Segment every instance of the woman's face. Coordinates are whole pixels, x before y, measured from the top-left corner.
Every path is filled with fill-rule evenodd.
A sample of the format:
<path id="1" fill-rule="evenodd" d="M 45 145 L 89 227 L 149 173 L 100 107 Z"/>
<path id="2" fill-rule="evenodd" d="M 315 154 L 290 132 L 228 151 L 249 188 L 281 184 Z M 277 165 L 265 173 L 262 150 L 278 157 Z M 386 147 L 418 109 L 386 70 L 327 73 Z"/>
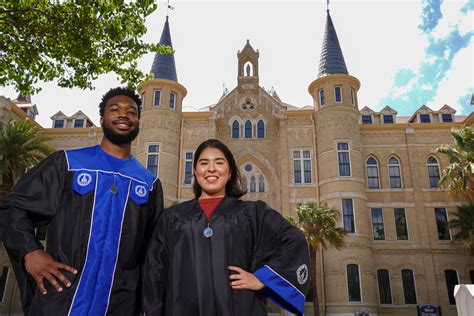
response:
<path id="1" fill-rule="evenodd" d="M 225 187 L 231 176 L 229 165 L 227 160 L 223 152 L 215 148 L 209 147 L 204 149 L 199 157 L 194 171 L 196 180 L 202 189 L 202 193 L 200 198 L 205 198 L 223 196 L 225 195 Z"/>

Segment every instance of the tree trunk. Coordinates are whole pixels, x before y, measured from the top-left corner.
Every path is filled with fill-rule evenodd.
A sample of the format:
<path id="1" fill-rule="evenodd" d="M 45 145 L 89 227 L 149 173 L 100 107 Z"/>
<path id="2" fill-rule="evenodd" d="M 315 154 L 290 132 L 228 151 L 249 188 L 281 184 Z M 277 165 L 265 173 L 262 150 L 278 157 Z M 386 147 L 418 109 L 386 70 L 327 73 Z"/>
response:
<path id="1" fill-rule="evenodd" d="M 322 307 L 322 316 L 325 316 L 326 314 L 326 306 L 325 287 L 325 281 L 324 268 L 324 264 L 323 247 L 320 247 L 319 249 L 320 265 L 320 273 L 321 287 Z"/>
<path id="2" fill-rule="evenodd" d="M 317 267 L 316 262 L 317 253 L 316 249 L 310 249 L 311 256 L 312 261 L 311 266 L 312 264 L 311 271 L 311 277 L 313 300 L 314 316 L 320 316 L 319 309 L 318 292 L 317 288 L 317 284 L 316 275 L 317 275 L 316 271 Z"/>

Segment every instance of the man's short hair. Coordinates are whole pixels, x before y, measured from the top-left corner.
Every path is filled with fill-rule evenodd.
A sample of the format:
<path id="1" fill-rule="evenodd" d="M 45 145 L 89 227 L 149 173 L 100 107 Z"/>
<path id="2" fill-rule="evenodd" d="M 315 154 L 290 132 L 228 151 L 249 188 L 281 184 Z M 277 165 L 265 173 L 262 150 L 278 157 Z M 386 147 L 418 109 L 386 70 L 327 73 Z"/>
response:
<path id="1" fill-rule="evenodd" d="M 135 90 L 128 87 L 118 87 L 110 89 L 107 93 L 105 93 L 102 97 L 102 99 L 99 105 L 100 116 L 104 117 L 105 113 L 105 107 L 108 100 L 115 96 L 125 96 L 129 97 L 137 104 L 138 112 L 138 118 L 140 118 L 141 110 L 141 106 L 142 102 L 140 97 L 135 91 Z"/>

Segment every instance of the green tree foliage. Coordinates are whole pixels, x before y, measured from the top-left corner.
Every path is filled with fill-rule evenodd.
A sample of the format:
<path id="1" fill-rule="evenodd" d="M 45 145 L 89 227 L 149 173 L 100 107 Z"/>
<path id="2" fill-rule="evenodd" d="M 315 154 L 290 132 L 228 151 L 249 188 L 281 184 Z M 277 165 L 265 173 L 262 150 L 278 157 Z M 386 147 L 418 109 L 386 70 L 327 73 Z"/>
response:
<path id="1" fill-rule="evenodd" d="M 457 207 L 457 211 L 450 216 L 455 218 L 449 222 L 449 228 L 455 228 L 459 229 L 457 233 L 453 236 L 453 240 L 462 241 L 465 248 L 473 257 L 474 255 L 474 204 L 468 203 Z"/>
<path id="2" fill-rule="evenodd" d="M 146 32 L 145 20 L 157 7 L 153 0 L 126 1 L 122 0 L 79 0 L 75 1 L 67 0 L 60 1 L 44 0 L 8 0 L 0 2 L 0 85 L 12 85 L 24 95 L 39 91 L 37 84 L 39 80 L 46 82 L 57 79 L 60 87 L 92 88 L 92 83 L 99 75 L 111 72 L 116 73 L 122 82 L 134 86 L 145 79 L 145 75 L 137 68 L 137 59 L 148 52 L 172 53 L 171 47 L 144 43 L 142 39 Z"/>
<path id="3" fill-rule="evenodd" d="M 467 198 L 470 201 L 474 201 L 474 129 L 470 127 L 466 127 L 461 129 L 454 129 L 450 132 L 454 140 L 454 146 L 442 146 L 436 149 L 437 152 L 448 156 L 450 163 L 444 171 L 440 183 L 441 184 L 447 183 L 450 191 L 456 194 L 460 194 Z"/>
<path id="4" fill-rule="evenodd" d="M 32 126 L 27 119 L 16 121 L 11 119 L 6 127 L 0 131 L 0 168 L 3 174 L 4 184 L 10 186 L 18 181 L 21 176 L 28 170 L 54 151 L 54 149 L 45 143 L 49 139 L 40 135 L 38 129 Z"/>
<path id="5" fill-rule="evenodd" d="M 299 205 L 296 207 L 297 219 L 288 216 L 287 219 L 296 227 L 302 231 L 309 243 L 312 261 L 312 265 L 311 269 L 314 310 L 314 316 L 319 315 L 319 309 L 317 289 L 316 278 L 316 258 L 318 250 L 321 250 L 320 253 L 322 255 L 322 249 L 326 249 L 329 245 L 339 250 L 344 244 L 344 238 L 346 231 L 340 227 L 336 227 L 337 220 L 339 212 L 325 203 L 318 204 L 311 202 L 297 204 Z M 323 258 L 320 258 L 322 265 L 323 263 Z"/>

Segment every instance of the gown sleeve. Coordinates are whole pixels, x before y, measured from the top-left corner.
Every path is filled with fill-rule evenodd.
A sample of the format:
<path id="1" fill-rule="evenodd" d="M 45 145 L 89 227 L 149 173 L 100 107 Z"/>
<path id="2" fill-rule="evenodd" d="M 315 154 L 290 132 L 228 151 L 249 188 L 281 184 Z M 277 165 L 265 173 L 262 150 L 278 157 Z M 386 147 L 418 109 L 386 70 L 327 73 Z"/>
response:
<path id="1" fill-rule="evenodd" d="M 309 250 L 307 242 L 302 233 L 285 219 L 276 211 L 272 209 L 262 201 L 256 201 L 256 246 L 254 252 L 254 259 L 253 264 L 254 270 L 254 274 L 266 287 L 262 290 L 260 294 L 285 309 L 298 315 L 303 315 L 304 309 L 305 296 L 310 286 L 309 273 Z"/>
<path id="2" fill-rule="evenodd" d="M 143 270 L 142 301 L 144 314 L 148 316 L 153 315 L 160 316 L 165 315 L 165 310 L 166 290 L 169 259 L 169 251 L 166 240 L 166 218 L 169 210 L 168 208 L 158 220 L 157 226 L 155 225 L 153 234 L 150 241 L 147 251 Z"/>
<path id="3" fill-rule="evenodd" d="M 21 294 L 22 306 L 27 309 L 35 289 L 34 281 L 30 280 L 23 264 L 23 258 L 27 253 L 44 248 L 35 235 L 35 228 L 40 224 L 48 224 L 60 205 L 67 174 L 67 165 L 64 151 L 60 151 L 53 154 L 25 174 L 15 186 L 10 194 L 0 205 L 0 239 L 3 243 L 12 263 Z"/>

